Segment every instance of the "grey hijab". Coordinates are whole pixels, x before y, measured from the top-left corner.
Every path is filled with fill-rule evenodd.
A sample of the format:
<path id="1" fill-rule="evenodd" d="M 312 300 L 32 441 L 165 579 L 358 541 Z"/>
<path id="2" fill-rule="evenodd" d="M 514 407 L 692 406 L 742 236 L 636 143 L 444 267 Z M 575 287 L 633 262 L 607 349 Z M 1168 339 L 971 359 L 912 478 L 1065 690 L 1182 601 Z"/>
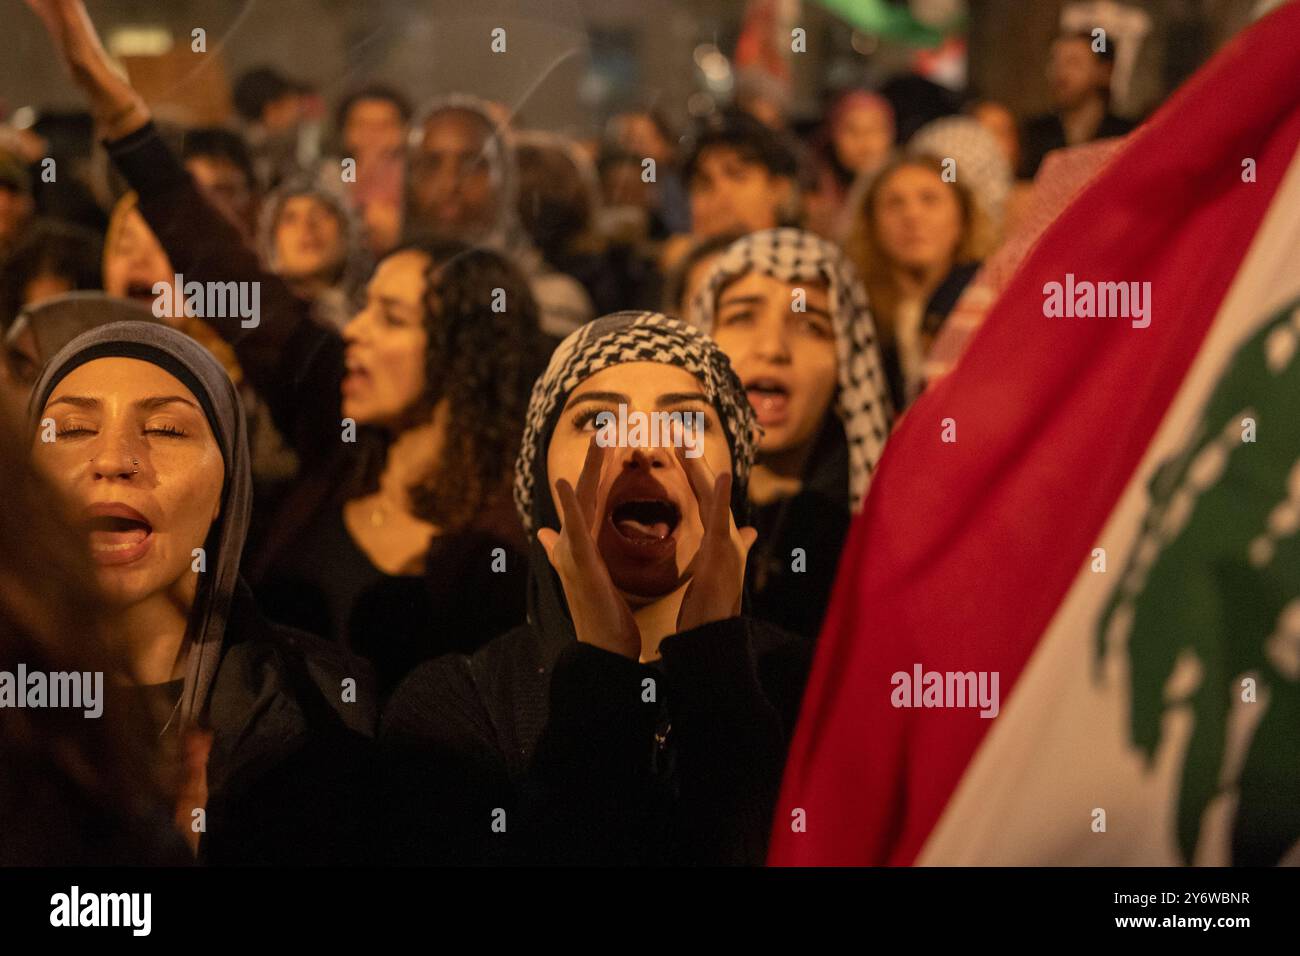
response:
<path id="1" fill-rule="evenodd" d="M 100 358 L 125 357 L 151 362 L 179 379 L 197 398 L 220 449 L 225 469 L 220 515 L 205 544 L 207 571 L 202 575 L 190 617 L 188 633 L 190 643 L 180 707 L 180 727 L 195 722 L 205 708 L 220 662 L 228 615 L 238 576 L 240 556 L 248 529 L 252 502 L 252 485 L 246 421 L 237 390 L 216 358 L 191 338 L 165 325 L 139 322 L 115 322 L 79 335 L 47 363 L 30 397 L 28 424 L 32 434 L 37 430 L 45 404 L 59 382 L 77 367 Z"/>

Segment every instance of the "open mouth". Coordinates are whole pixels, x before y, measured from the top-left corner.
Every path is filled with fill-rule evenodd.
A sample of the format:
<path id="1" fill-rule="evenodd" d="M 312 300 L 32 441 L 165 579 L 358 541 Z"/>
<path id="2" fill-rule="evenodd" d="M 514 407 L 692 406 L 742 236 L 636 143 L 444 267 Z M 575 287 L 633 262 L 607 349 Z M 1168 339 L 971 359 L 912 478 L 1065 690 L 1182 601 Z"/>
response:
<path id="1" fill-rule="evenodd" d="M 775 419 L 784 418 L 790 397 L 790 390 L 786 384 L 777 379 L 769 377 L 757 377 L 746 382 L 746 394 L 759 419 L 760 424 L 766 424 Z"/>
<path id="2" fill-rule="evenodd" d="M 348 361 L 345 367 L 345 373 L 341 383 L 342 391 L 346 393 L 353 391 L 356 387 L 369 381 L 370 375 L 365 367 L 353 361 Z"/>
<path id="3" fill-rule="evenodd" d="M 92 557 L 101 564 L 119 564 L 135 560 L 144 554 L 148 547 L 153 531 L 151 524 L 132 509 L 113 507 L 97 513 L 92 513 L 86 522 Z"/>
<path id="4" fill-rule="evenodd" d="M 631 542 L 657 543 L 665 541 L 672 536 L 681 520 L 680 509 L 669 499 L 635 499 L 623 501 L 610 510 L 610 520 L 618 534 Z"/>

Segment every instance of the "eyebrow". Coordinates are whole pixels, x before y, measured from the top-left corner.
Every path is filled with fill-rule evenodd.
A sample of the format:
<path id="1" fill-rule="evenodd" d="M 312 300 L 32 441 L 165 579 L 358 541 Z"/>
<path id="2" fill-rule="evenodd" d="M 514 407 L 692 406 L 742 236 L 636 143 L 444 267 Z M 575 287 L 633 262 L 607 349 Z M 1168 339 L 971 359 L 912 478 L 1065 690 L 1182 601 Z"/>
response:
<path id="1" fill-rule="evenodd" d="M 627 395 L 620 393 L 604 391 L 591 391 L 572 396 L 566 404 L 565 411 L 582 402 L 606 402 L 614 404 L 629 404 L 629 399 Z"/>
<path id="2" fill-rule="evenodd" d="M 720 308 L 724 306 L 761 304 L 766 301 L 766 297 L 759 295 L 735 296 L 728 297 L 724 294 L 719 300 L 718 304 Z M 819 315 L 829 320 L 831 316 L 828 310 L 805 303 L 805 312 Z"/>
<path id="3" fill-rule="evenodd" d="M 708 404 L 708 398 L 701 392 L 673 392 L 659 395 L 656 403 L 659 407 L 692 402 L 696 402 Z"/>
<path id="4" fill-rule="evenodd" d="M 188 406 L 195 411 L 199 411 L 198 407 L 193 401 L 178 395 L 164 395 L 143 399 L 135 403 L 138 408 L 151 410 L 178 403 Z"/>
<path id="5" fill-rule="evenodd" d="M 604 391 L 592 391 L 573 396 L 565 406 L 565 411 L 579 403 L 589 401 L 616 404 L 630 404 L 629 398 L 626 394 Z M 696 402 L 708 404 L 708 397 L 702 392 L 669 392 L 657 396 L 656 405 L 660 407 L 691 402 Z"/>
<path id="6" fill-rule="evenodd" d="M 161 395 L 142 399 L 136 402 L 135 406 L 142 409 L 151 410 L 177 403 L 183 404 L 197 411 L 198 407 L 193 401 L 178 395 Z M 102 404 L 100 399 L 92 397 L 74 396 L 61 396 L 52 400 L 47 404 L 47 408 L 56 404 L 65 403 L 81 408 L 97 408 Z"/>

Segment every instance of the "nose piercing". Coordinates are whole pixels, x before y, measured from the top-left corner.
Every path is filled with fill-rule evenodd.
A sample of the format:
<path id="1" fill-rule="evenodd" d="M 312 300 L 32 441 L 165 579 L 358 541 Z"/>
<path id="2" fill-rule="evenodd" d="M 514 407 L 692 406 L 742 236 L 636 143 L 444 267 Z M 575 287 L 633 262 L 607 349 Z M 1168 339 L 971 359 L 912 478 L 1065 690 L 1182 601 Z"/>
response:
<path id="1" fill-rule="evenodd" d="M 134 458 L 132 459 L 133 467 L 133 474 L 139 472 L 139 460 Z"/>

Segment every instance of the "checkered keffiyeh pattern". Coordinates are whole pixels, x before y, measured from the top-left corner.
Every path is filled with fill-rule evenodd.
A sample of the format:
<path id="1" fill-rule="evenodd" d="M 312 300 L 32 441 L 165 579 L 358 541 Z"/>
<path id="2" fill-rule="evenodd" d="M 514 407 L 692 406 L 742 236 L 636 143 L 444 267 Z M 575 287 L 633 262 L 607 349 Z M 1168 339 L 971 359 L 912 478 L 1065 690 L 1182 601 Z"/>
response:
<path id="1" fill-rule="evenodd" d="M 818 282 L 827 286 L 837 354 L 838 383 L 834 407 L 843 424 L 849 450 L 851 511 L 859 511 L 890 428 L 891 405 L 865 289 L 837 246 L 811 233 L 796 229 L 784 228 L 755 232 L 733 243 L 717 259 L 687 311 L 692 324 L 708 334 L 713 330 L 718 295 L 725 284 L 752 270 L 787 283 Z"/>
<path id="2" fill-rule="evenodd" d="M 527 532 L 534 531 L 534 496 L 539 457 L 544 462 L 548 424 L 576 387 L 588 377 L 608 367 L 635 362 L 652 362 L 681 367 L 698 378 L 710 403 L 716 408 L 731 448 L 734 482 L 741 488 L 747 481 L 756 448 L 754 414 L 743 388 L 726 357 L 709 338 L 682 321 L 659 313 L 627 311 L 607 315 L 577 329 L 556 348 L 545 372 L 534 385 L 516 466 L 513 491 L 516 508 Z"/>

